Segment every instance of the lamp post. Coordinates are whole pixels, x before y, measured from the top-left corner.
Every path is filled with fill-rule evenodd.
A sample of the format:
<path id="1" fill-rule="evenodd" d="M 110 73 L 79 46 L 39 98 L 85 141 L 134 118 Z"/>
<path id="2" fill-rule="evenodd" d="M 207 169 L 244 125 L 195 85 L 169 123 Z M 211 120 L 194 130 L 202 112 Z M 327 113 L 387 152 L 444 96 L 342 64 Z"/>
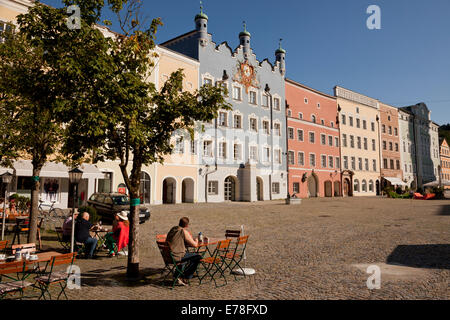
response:
<path id="1" fill-rule="evenodd" d="M 5 187 L 4 202 L 2 220 L 2 240 L 4 240 L 5 223 L 6 217 L 6 205 L 7 197 L 8 185 L 11 183 L 13 174 L 7 172 L 1 175 L 3 183 L 7 185 Z"/>
<path id="2" fill-rule="evenodd" d="M 71 253 L 75 252 L 74 251 L 74 235 L 75 223 L 74 219 L 75 207 L 75 202 L 77 197 L 77 193 L 78 185 L 81 180 L 83 173 L 84 172 L 77 168 L 75 168 L 70 171 L 69 172 L 69 183 L 74 184 L 73 195 L 72 216 L 72 220 L 71 241 Z"/>

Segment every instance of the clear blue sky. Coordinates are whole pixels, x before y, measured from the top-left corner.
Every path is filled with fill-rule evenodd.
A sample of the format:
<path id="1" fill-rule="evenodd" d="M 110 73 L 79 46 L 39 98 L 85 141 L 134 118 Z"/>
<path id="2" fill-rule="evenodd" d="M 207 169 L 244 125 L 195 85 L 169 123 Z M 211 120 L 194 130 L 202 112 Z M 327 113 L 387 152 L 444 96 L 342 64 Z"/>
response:
<path id="1" fill-rule="evenodd" d="M 450 123 L 450 0 L 287 0 L 272 1 L 268 0 L 229 0 L 225 1 L 203 0 L 205 13 L 209 16 L 208 31 L 213 34 L 213 40 L 218 44 L 226 40 L 233 49 L 238 45 L 238 35 L 242 28 L 242 20 L 246 21 L 248 30 L 252 35 L 251 45 L 259 60 L 266 58 L 273 61 L 279 38 L 283 38 L 283 46 L 287 51 L 287 77 L 329 94 L 333 94 L 333 86 L 339 85 L 398 107 L 425 102 L 432 112 L 432 120 L 440 124 Z M 164 25 L 157 33 L 157 44 L 194 29 L 194 17 L 199 11 L 199 0 L 176 0 L 156 1 L 144 0 L 144 14 L 150 18 L 161 17 Z M 368 15 L 365 10 L 373 3 L 381 8 L 381 30 L 370 30 L 365 26 Z M 49 5 L 60 7 L 60 0 L 43 0 Z M 106 11 L 105 18 L 113 18 Z M 119 32 L 116 24 L 111 28 Z"/>

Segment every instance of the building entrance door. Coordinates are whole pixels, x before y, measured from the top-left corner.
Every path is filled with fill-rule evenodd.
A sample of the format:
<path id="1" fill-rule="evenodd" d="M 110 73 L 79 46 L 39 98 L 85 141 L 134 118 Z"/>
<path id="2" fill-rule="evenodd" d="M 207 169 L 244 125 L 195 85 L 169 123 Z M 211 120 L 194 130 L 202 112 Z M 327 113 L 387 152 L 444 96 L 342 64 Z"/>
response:
<path id="1" fill-rule="evenodd" d="M 225 179 L 224 188 L 224 200 L 227 201 L 235 201 L 235 182 L 233 178 L 232 177 L 228 177 Z"/>

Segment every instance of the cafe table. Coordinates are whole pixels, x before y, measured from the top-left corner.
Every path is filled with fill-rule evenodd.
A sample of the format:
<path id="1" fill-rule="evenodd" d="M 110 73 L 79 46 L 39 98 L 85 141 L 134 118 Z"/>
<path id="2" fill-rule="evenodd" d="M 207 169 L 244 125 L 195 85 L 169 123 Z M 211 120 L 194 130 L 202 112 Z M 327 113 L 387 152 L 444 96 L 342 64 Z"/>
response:
<path id="1" fill-rule="evenodd" d="M 110 232 L 111 232 L 111 230 L 100 227 L 101 228 L 95 227 L 91 229 L 91 233 L 92 231 L 94 234 L 93 238 L 94 237 L 98 239 L 97 248 L 96 246 L 96 251 L 100 250 L 105 244 L 106 240 L 106 234 Z"/>

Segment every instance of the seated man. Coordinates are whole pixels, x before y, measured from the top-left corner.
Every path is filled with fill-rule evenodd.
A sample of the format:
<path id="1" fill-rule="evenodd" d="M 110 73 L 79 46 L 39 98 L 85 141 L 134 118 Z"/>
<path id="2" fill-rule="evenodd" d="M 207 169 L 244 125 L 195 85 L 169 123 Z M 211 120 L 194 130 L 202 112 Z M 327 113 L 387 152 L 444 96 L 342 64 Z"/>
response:
<path id="1" fill-rule="evenodd" d="M 97 245 L 97 239 L 91 237 L 89 232 L 93 225 L 89 221 L 89 213 L 85 212 L 79 215 L 75 223 L 75 241 L 78 242 L 84 243 L 86 247 L 86 258 L 92 258 Z"/>
<path id="2" fill-rule="evenodd" d="M 120 255 L 121 250 L 128 245 L 129 239 L 129 223 L 127 213 L 123 211 L 117 214 L 116 213 L 113 223 L 113 232 L 108 233 L 106 236 L 106 245 L 109 250 L 109 256 L 115 256 L 115 246 L 117 247 L 117 251 Z"/>
<path id="3" fill-rule="evenodd" d="M 198 246 L 198 241 L 193 239 L 191 234 L 188 229 L 189 223 L 189 218 L 184 217 L 179 220 L 179 225 L 172 228 L 167 235 L 166 241 L 168 244 L 175 261 L 180 263 L 180 269 L 185 265 L 184 274 L 184 278 L 178 278 L 178 284 L 183 285 L 187 285 L 187 280 L 192 278 L 202 257 L 198 254 L 194 253 L 187 253 L 186 246 Z"/>
<path id="4" fill-rule="evenodd" d="M 69 242 L 71 241 L 72 223 L 72 215 L 69 215 L 64 222 L 62 228 L 63 232 L 62 237 L 63 235 L 63 241 Z M 75 222 L 78 216 L 78 212 L 77 210 L 74 214 L 74 215 Z"/>

